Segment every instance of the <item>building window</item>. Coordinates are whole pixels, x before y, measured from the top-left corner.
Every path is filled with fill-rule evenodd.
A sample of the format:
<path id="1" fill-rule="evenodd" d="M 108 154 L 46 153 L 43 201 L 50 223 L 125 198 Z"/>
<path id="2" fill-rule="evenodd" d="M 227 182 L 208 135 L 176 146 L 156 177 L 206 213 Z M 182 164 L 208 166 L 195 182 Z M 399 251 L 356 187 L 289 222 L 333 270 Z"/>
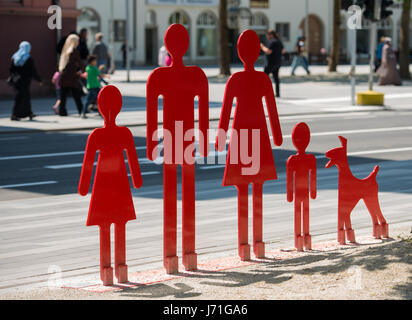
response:
<path id="1" fill-rule="evenodd" d="M 257 34 L 260 40 L 260 42 L 265 43 L 266 41 L 266 33 L 268 29 L 268 20 L 266 16 L 261 13 L 257 13 L 252 15 L 250 29 L 254 30 Z M 260 54 L 264 54 L 262 50 Z"/>
<path id="2" fill-rule="evenodd" d="M 250 3 L 250 7 L 253 8 L 269 8 L 269 0 L 251 0 Z"/>
<path id="3" fill-rule="evenodd" d="M 217 42 L 216 19 L 213 14 L 208 12 L 204 12 L 198 17 L 197 24 L 197 57 L 216 57 L 217 53 Z"/>
<path id="4" fill-rule="evenodd" d="M 114 41 L 119 42 L 121 42 L 125 40 L 125 35 L 126 21 L 124 20 L 114 20 L 113 23 L 113 27 Z"/>
<path id="5" fill-rule="evenodd" d="M 278 33 L 281 40 L 285 42 L 289 42 L 290 40 L 290 24 L 288 23 L 276 23 L 275 25 L 275 29 L 277 33 Z"/>

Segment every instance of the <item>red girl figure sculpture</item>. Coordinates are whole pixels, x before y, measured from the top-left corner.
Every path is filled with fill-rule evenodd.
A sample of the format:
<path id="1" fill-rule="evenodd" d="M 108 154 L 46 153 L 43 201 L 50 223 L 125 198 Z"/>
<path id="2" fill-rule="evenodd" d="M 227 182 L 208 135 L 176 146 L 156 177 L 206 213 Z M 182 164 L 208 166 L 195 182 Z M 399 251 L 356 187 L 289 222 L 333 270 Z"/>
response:
<path id="1" fill-rule="evenodd" d="M 316 184 L 317 175 L 316 166 L 316 159 L 314 155 L 305 153 L 305 151 L 310 141 L 310 131 L 306 123 L 298 123 L 294 128 L 292 134 L 292 141 L 297 150 L 297 154 L 289 157 L 287 161 L 287 201 L 292 203 L 295 193 L 295 248 L 299 251 L 303 251 L 303 245 L 307 250 L 311 250 L 311 236 L 309 233 L 309 189 L 312 200 L 316 198 L 317 185 Z M 303 215 L 303 238 L 301 232 L 301 219 Z"/>
<path id="2" fill-rule="evenodd" d="M 265 254 L 264 243 L 262 239 L 262 189 L 265 181 L 277 179 L 277 175 L 262 100 L 263 96 L 266 102 L 270 122 L 275 144 L 280 146 L 283 141 L 272 83 L 269 77 L 263 72 L 259 72 L 254 69 L 254 64 L 260 54 L 260 42 L 256 33 L 251 30 L 246 30 L 240 36 L 238 42 L 238 54 L 244 65 L 244 71 L 235 73 L 229 79 L 225 90 L 217 140 L 216 141 L 216 149 L 220 151 L 225 150 L 227 133 L 233 101 L 236 97 L 236 106 L 225 171 L 223 181 L 223 186 L 235 185 L 238 192 L 238 235 L 239 255 L 242 260 L 250 260 L 250 247 L 248 243 L 248 184 L 253 183 L 253 250 L 257 258 L 263 258 Z M 259 151 L 256 156 L 252 157 L 252 165 L 241 163 L 242 151 L 246 146 L 248 155 L 253 147 L 258 147 Z M 258 162 L 258 170 L 252 173 L 246 171 L 254 166 L 253 161 Z M 249 145 L 248 141 L 253 141 L 254 146 Z M 247 138 L 241 134 L 247 131 Z M 239 144 L 237 137 L 241 137 Z"/>
<path id="3" fill-rule="evenodd" d="M 101 91 L 98 97 L 98 108 L 104 119 L 104 127 L 96 129 L 90 134 L 88 138 L 78 190 L 79 194 L 83 196 L 87 195 L 90 184 L 96 153 L 99 149 L 98 159 L 87 222 L 86 226 L 98 225 L 100 229 L 100 275 L 104 285 L 113 285 L 113 269 L 111 265 L 110 232 L 111 223 L 115 224 L 115 274 L 120 284 L 128 281 L 127 267 L 126 263 L 125 228 L 127 221 L 136 219 L 125 161 L 123 153 L 125 149 L 134 187 L 139 189 L 142 185 L 142 178 L 132 134 L 128 128 L 117 126 L 115 120 L 122 107 L 122 98 L 118 89 L 113 86 L 106 86 Z"/>

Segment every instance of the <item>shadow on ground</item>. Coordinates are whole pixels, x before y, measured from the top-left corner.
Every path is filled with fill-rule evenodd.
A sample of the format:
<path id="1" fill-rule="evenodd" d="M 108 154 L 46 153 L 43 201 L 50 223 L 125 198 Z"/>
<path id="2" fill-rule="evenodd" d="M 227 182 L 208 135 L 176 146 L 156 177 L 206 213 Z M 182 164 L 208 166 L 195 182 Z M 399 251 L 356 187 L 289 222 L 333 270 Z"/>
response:
<path id="1" fill-rule="evenodd" d="M 384 270 L 394 263 L 412 264 L 411 255 L 412 243 L 405 241 L 385 240 L 386 244 L 368 248 L 360 251 L 353 251 L 341 250 L 333 252 L 314 252 L 306 256 L 285 260 L 273 260 L 267 259 L 244 272 L 234 269 L 227 271 L 208 272 L 200 270 L 186 277 L 200 280 L 199 284 L 215 287 L 219 291 L 219 287 L 234 288 L 243 287 L 262 282 L 267 285 L 275 285 L 292 280 L 295 275 L 328 275 L 342 273 L 347 271 L 355 265 L 367 271 L 375 271 Z M 171 286 L 165 282 L 122 290 L 121 296 L 137 298 L 188 298 L 201 297 L 202 293 L 198 292 L 196 288 L 185 283 L 175 283 Z M 412 282 L 405 285 L 399 285 L 392 288 L 384 288 L 391 290 L 390 294 L 395 298 L 412 299 Z"/>

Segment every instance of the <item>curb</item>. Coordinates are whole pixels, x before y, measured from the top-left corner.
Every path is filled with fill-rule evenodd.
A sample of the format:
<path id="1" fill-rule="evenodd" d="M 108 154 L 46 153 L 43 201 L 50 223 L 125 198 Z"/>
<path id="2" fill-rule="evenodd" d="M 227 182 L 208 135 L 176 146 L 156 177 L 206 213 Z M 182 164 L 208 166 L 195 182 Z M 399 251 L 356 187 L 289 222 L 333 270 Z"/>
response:
<path id="1" fill-rule="evenodd" d="M 41 129 L 23 128 L 19 128 L 15 130 L 4 131 L 0 131 L 0 135 L 7 134 L 28 133 L 51 132 L 81 131 L 86 130 L 92 130 L 98 127 L 95 126 L 86 126 L 82 127 L 73 127 L 54 129 Z M 280 120 L 282 117 L 299 116 L 310 116 L 320 114 L 342 114 L 349 113 L 346 109 L 345 111 L 327 111 L 317 112 L 297 113 L 283 114 L 279 115 Z M 378 111 L 392 111 L 395 109 L 389 109 L 383 106 L 379 110 L 371 109 L 367 109 L 367 106 L 358 106 L 361 108 L 358 110 L 353 110 L 349 112 L 353 112 L 358 112 L 371 111 L 369 112 Z M 125 123 L 120 126 L 133 127 L 139 127 L 146 126 L 146 123 Z M 210 118 L 208 122 L 215 121 L 219 121 L 221 118 Z M 163 125 L 163 121 L 159 121 L 157 125 Z M 195 119 L 194 123 L 198 123 L 198 119 Z M 233 118 L 230 119 L 233 120 Z"/>

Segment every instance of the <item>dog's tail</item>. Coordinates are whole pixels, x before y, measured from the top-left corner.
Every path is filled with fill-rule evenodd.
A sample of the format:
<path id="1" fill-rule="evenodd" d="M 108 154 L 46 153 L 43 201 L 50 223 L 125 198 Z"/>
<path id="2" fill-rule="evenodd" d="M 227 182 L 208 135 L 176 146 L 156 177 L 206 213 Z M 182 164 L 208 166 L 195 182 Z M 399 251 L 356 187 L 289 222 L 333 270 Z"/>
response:
<path id="1" fill-rule="evenodd" d="M 376 180 L 377 173 L 379 172 L 379 166 L 375 166 L 373 170 L 369 176 L 368 175 L 367 179 L 374 179 Z"/>

